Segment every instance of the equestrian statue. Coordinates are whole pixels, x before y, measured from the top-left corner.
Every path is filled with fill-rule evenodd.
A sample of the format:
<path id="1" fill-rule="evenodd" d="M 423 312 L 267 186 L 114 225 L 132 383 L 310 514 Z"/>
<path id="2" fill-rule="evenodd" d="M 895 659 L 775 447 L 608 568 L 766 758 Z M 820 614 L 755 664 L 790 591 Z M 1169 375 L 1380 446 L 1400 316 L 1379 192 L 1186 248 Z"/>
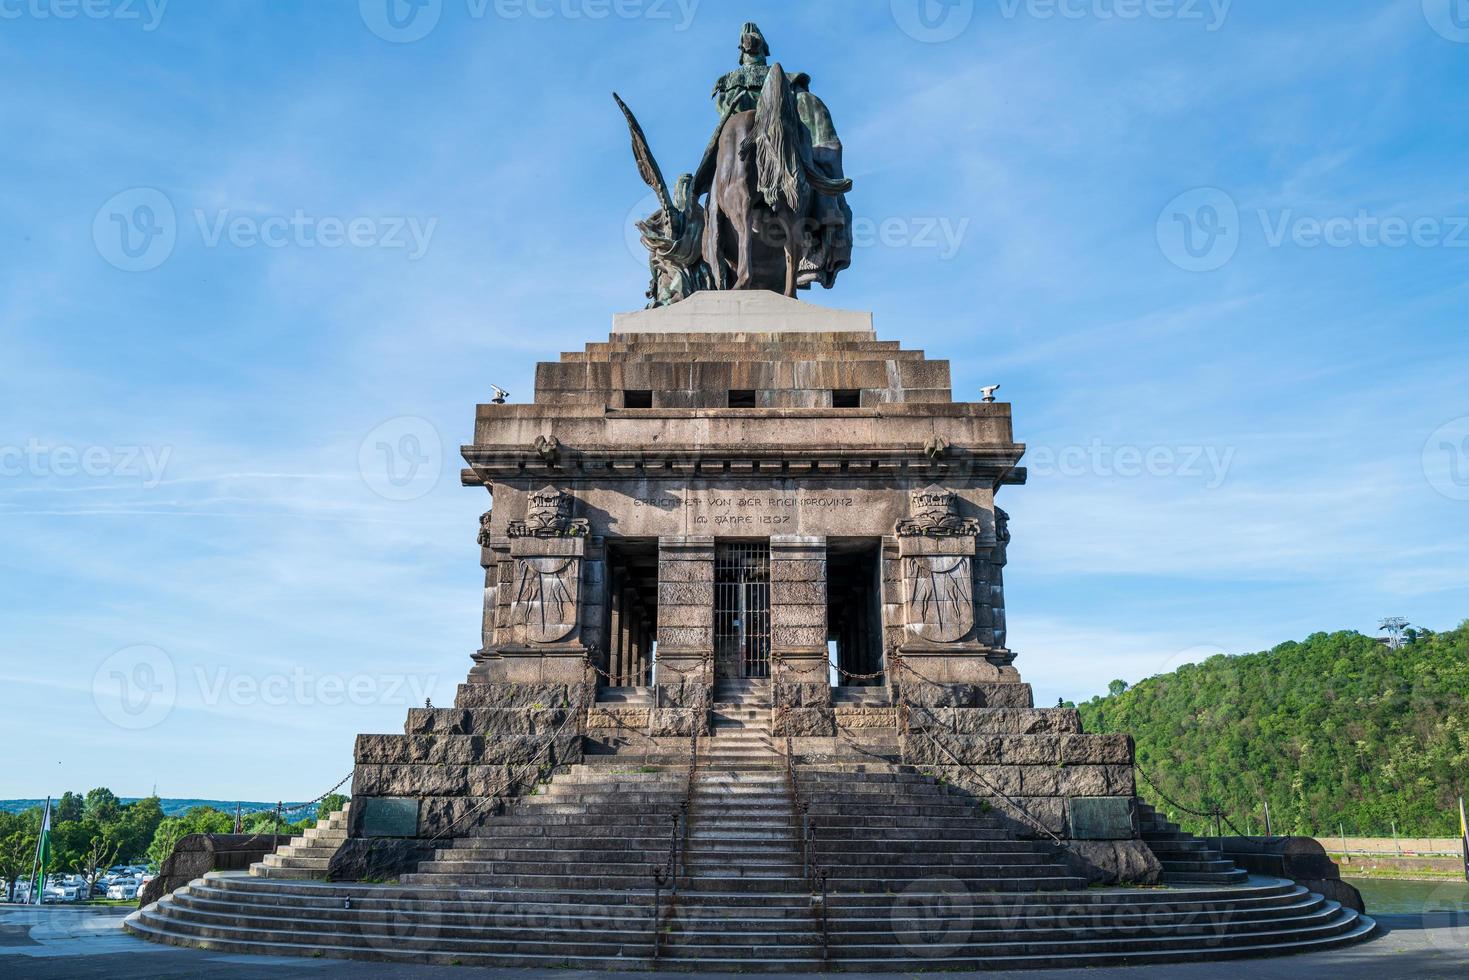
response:
<path id="1" fill-rule="evenodd" d="M 769 46 L 756 24 L 747 23 L 741 32 L 741 66 L 716 82 L 713 97 L 721 118 L 696 172 L 683 174 L 670 193 L 638 120 L 620 97 L 614 96 L 628 123 L 639 173 L 658 198 L 659 209 L 637 225 L 648 252 L 652 279 L 647 295 L 650 307 L 672 305 L 700 290 L 772 290 L 791 297 L 817 283 L 831 289 L 839 273 L 850 265 L 852 253 L 852 213 L 844 197 L 853 184 L 843 173 L 842 146 L 827 106 L 809 90 L 810 77 L 803 73 L 788 75 L 779 63 L 769 64 Z"/>

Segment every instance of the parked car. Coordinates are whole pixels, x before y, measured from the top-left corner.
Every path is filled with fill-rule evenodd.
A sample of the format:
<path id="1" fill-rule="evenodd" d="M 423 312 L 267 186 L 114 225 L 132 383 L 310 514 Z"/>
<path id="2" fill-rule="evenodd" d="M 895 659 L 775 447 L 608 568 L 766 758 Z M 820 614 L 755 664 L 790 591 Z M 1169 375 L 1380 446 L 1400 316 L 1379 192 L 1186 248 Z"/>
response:
<path id="1" fill-rule="evenodd" d="M 140 890 L 137 881 L 127 880 L 110 885 L 106 890 L 105 897 L 111 900 L 131 901 L 136 899 Z"/>

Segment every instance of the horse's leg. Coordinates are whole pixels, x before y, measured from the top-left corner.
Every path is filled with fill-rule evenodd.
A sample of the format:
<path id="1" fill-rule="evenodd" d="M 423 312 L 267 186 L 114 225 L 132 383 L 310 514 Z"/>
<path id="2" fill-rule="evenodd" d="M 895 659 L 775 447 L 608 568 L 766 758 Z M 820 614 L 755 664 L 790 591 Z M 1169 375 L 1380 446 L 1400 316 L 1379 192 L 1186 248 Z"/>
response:
<path id="1" fill-rule="evenodd" d="M 749 289 L 753 280 L 753 265 L 754 241 L 756 233 L 754 207 L 747 191 L 738 195 L 740 202 L 737 241 L 738 254 L 735 284 L 733 288 L 737 290 Z"/>
<path id="2" fill-rule="evenodd" d="M 704 244 L 705 259 L 710 271 L 714 290 L 724 290 L 726 281 L 725 268 L 721 251 L 722 245 L 720 230 L 722 216 L 719 206 L 719 187 L 717 183 L 710 192 L 707 211 Z"/>
<path id="3" fill-rule="evenodd" d="M 783 220 L 785 229 L 786 276 L 785 295 L 794 299 L 797 294 L 797 277 L 799 258 L 799 250 L 796 235 L 799 223 L 787 218 Z"/>

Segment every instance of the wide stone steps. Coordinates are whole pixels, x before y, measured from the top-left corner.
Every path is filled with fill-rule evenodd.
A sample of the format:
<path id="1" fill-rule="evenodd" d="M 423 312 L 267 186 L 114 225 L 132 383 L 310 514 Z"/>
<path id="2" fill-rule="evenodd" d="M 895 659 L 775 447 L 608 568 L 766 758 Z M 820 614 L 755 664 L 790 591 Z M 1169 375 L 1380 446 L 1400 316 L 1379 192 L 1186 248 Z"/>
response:
<path id="1" fill-rule="evenodd" d="M 1224 857 L 1222 853 L 1207 842 L 1183 831 L 1178 825 L 1166 820 L 1153 806 L 1139 800 L 1137 806 L 1140 835 L 1163 866 L 1163 880 L 1170 883 L 1185 884 L 1236 884 L 1248 880 L 1248 873 Z"/>
<path id="2" fill-rule="evenodd" d="M 303 834 L 251 866 L 249 873 L 255 877 L 297 880 L 307 880 L 325 877 L 333 857 L 347 839 L 347 832 L 350 825 L 350 803 L 343 810 L 333 813 L 313 827 L 306 829 Z"/>
<path id="3" fill-rule="evenodd" d="M 830 912 L 832 961 L 844 969 L 990 969 L 1095 963 L 1169 962 L 1329 948 L 1369 936 L 1373 923 L 1288 883 L 1257 879 L 1251 887 L 1230 889 L 1089 890 L 1048 895 L 973 894 L 964 932 L 952 931 L 933 903 L 910 905 L 923 895 L 833 896 Z M 566 893 L 579 901 L 538 902 L 470 890 L 312 884 L 211 875 L 164 904 L 138 912 L 127 928 L 161 941 L 243 953 L 276 953 L 487 966 L 568 966 L 585 969 L 645 968 L 651 956 L 650 896 L 592 892 Z M 759 970 L 819 968 L 820 952 L 803 895 L 707 892 L 691 886 L 683 892 L 663 946 L 662 968 Z M 960 945 L 934 945 L 934 936 L 967 935 Z M 239 882 L 254 884 L 243 895 Z"/>
<path id="4" fill-rule="evenodd" d="M 826 963 L 801 848 L 802 821 L 787 781 L 785 759 L 769 735 L 768 683 L 721 684 L 714 736 L 702 740 L 677 896 L 660 888 L 659 963 L 662 969 L 745 972 L 842 970 L 900 971 L 1105 965 L 1262 955 L 1346 944 L 1371 934 L 1372 922 L 1297 886 L 1275 879 L 1149 889 L 1094 889 L 1062 868 L 1051 845 L 1017 839 L 992 815 L 913 768 L 863 761 L 800 766 L 797 779 L 815 825 L 815 860 L 829 874 L 830 963 Z M 128 919 L 127 929 L 155 940 L 231 953 L 300 955 L 491 968 L 647 969 L 654 960 L 654 869 L 667 861 L 687 788 L 687 756 L 657 767 L 609 758 L 581 763 L 472 833 L 441 843 L 432 859 L 394 885 L 329 884 L 214 873 Z M 1169 862 L 1216 873 L 1210 850 L 1159 825 L 1157 846 Z M 326 827 L 309 842 L 324 849 L 334 833 Z M 281 860 L 318 861 L 317 855 L 286 855 Z"/>

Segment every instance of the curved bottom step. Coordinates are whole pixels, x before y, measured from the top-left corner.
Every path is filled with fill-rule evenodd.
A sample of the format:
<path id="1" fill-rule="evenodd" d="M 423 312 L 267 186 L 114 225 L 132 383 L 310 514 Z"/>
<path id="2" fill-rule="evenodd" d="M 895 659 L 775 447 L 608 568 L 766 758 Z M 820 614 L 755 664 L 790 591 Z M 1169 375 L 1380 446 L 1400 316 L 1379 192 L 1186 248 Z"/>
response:
<path id="1" fill-rule="evenodd" d="M 796 917 L 811 924 L 809 911 L 796 902 L 764 909 L 757 927 L 743 901 L 710 911 L 681 936 L 672 925 L 657 965 L 669 970 L 754 972 L 834 969 L 877 972 L 1092 967 L 1255 958 L 1327 950 L 1367 940 L 1376 932 L 1376 922 L 1280 879 L 1252 878 L 1247 886 L 1110 891 L 1034 893 L 1023 897 L 1027 927 L 949 948 L 906 944 L 895 932 L 882 939 L 868 929 L 881 898 L 853 896 L 851 906 L 835 895 L 829 911 L 832 937 L 829 960 L 823 960 L 810 929 L 792 929 Z M 332 885 L 214 873 L 128 917 L 123 927 L 148 941 L 236 954 L 283 955 L 431 965 L 634 970 L 652 969 L 651 896 L 549 893 L 519 892 L 498 894 L 400 886 Z M 1206 937 L 1180 930 L 1123 941 L 1105 939 L 1106 919 L 1125 924 L 1147 918 L 1160 903 L 1171 903 L 1188 919 L 1199 906 L 1229 912 L 1240 927 Z M 1075 912 L 1081 906 L 1095 911 L 1092 925 L 1061 934 L 1047 910 Z M 620 900 L 626 910 L 614 923 L 584 917 L 580 910 L 606 909 L 606 900 Z M 973 894 L 979 916 L 988 905 L 1014 904 L 1019 895 Z M 1316 909 L 1312 916 L 1268 924 L 1269 915 L 1295 916 L 1302 906 Z M 764 940 L 756 946 L 737 932 L 757 929 Z M 578 929 L 569 932 L 550 921 L 568 916 Z M 515 914 L 487 907 L 487 902 L 513 906 Z"/>

